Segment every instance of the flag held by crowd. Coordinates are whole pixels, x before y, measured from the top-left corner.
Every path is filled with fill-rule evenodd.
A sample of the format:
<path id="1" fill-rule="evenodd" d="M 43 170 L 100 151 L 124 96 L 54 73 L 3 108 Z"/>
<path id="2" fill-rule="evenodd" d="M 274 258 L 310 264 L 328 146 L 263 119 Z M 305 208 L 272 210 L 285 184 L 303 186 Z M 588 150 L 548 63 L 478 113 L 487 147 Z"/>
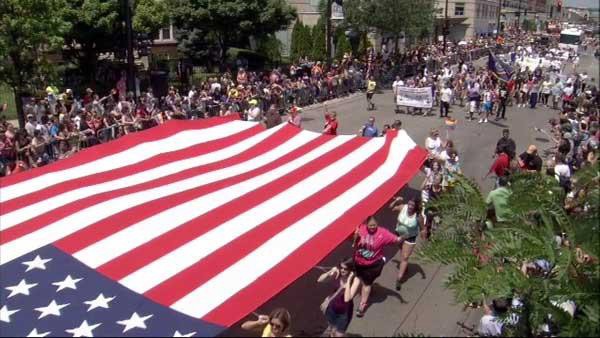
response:
<path id="1" fill-rule="evenodd" d="M 418 171 L 426 156 L 404 131 L 390 132 L 384 137 L 371 139 L 355 136 L 332 136 L 306 131 L 285 123 L 266 131 L 259 123 L 239 121 L 231 117 L 194 121 L 170 121 L 162 126 L 126 136 L 116 141 L 90 148 L 62 161 L 0 180 L 0 336 L 215 336 L 270 299 L 316 264 L 338 245 L 369 215 L 374 213 Z"/>
<path id="2" fill-rule="evenodd" d="M 514 70 L 510 65 L 503 61 L 499 58 L 489 49 L 488 64 L 488 69 L 496 74 L 500 78 L 507 81 L 512 77 Z"/>

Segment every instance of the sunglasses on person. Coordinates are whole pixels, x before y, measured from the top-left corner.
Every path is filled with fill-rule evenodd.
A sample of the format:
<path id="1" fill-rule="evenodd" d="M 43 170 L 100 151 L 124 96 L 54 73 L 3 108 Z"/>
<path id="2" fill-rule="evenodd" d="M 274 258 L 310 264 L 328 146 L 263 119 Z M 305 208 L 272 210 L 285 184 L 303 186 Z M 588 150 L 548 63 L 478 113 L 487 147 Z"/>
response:
<path id="1" fill-rule="evenodd" d="M 270 324 L 272 328 L 273 329 L 279 331 L 283 331 L 285 328 L 286 327 L 282 324 L 277 322 L 271 321 Z"/>

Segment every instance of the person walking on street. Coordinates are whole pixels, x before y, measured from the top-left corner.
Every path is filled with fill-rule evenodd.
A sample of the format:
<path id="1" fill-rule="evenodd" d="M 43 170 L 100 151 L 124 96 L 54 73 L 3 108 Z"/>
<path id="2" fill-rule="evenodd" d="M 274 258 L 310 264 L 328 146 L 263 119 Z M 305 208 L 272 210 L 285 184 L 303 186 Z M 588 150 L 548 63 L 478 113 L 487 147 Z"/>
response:
<path id="1" fill-rule="evenodd" d="M 510 133 L 509 129 L 503 129 L 502 133 L 502 137 L 498 140 L 496 147 L 496 152 L 494 156 L 499 152 L 503 150 L 504 150 L 511 160 L 514 159 L 516 152 L 516 146 L 515 141 L 511 138 L 510 137 Z"/>
<path id="2" fill-rule="evenodd" d="M 335 292 L 328 296 L 321 305 L 321 309 L 324 313 L 328 323 L 324 336 L 333 337 L 344 337 L 347 329 L 352 319 L 354 308 L 354 304 L 353 300 L 357 293 L 360 286 L 360 279 L 356 277 L 352 258 L 342 260 L 337 267 L 333 267 L 330 271 L 323 273 L 317 280 L 318 283 L 333 282 Z"/>
<path id="3" fill-rule="evenodd" d="M 375 125 L 375 117 L 371 116 L 366 124 L 360 129 L 358 134 L 364 137 L 377 137 L 379 136 L 379 132 L 376 126 Z"/>
<path id="4" fill-rule="evenodd" d="M 440 118 L 447 117 L 448 117 L 449 110 L 450 106 L 450 102 L 452 101 L 453 93 L 452 89 L 446 84 L 444 84 L 441 91 Z"/>
<path id="5" fill-rule="evenodd" d="M 374 216 L 370 216 L 365 224 L 360 225 L 355 231 L 354 236 L 353 247 L 355 250 L 353 257 L 357 276 L 361 281 L 362 285 L 361 292 L 361 301 L 356 314 L 359 318 L 363 317 L 367 308 L 373 282 L 381 275 L 385 262 L 383 251 L 383 247 L 393 244 L 399 244 L 403 242 L 403 238 L 393 234 L 388 230 L 379 226 L 377 221 Z"/>
<path id="6" fill-rule="evenodd" d="M 261 337 L 292 337 L 288 334 L 291 323 L 291 316 L 288 310 L 281 308 L 279 308 L 272 311 L 270 315 L 258 315 L 258 319 L 254 321 L 247 321 L 242 324 L 242 328 L 245 330 L 262 332 Z"/>
<path id="7" fill-rule="evenodd" d="M 393 211 L 398 211 L 397 222 L 395 231 L 401 240 L 402 244 L 401 253 L 401 259 L 396 284 L 396 290 L 399 291 L 404 280 L 404 276 L 408 266 L 408 260 L 412 254 L 423 223 L 422 215 L 421 215 L 419 203 L 416 199 L 409 200 L 406 204 L 402 204 L 403 199 L 398 196 L 390 205 Z"/>
<path id="8" fill-rule="evenodd" d="M 376 108 L 375 104 L 373 102 L 373 96 L 374 96 L 377 85 L 375 81 L 373 76 L 370 76 L 368 81 L 367 84 L 367 90 L 366 94 L 367 100 L 367 109 L 370 110 L 375 110 Z"/>
<path id="9" fill-rule="evenodd" d="M 399 97 L 400 92 L 400 88 L 404 86 L 404 81 L 401 80 L 400 76 L 396 76 L 396 80 L 394 81 L 392 86 L 393 90 L 395 107 L 395 113 L 400 113 L 401 111 L 399 103 L 400 102 Z"/>
<path id="10" fill-rule="evenodd" d="M 323 131 L 324 134 L 333 135 L 337 135 L 338 122 L 337 119 L 337 114 L 334 110 L 333 112 L 326 112 L 325 115 L 326 124 L 325 125 Z"/>
<path id="11" fill-rule="evenodd" d="M 509 93 L 507 89 L 505 84 L 500 85 L 499 93 L 498 106 L 495 120 L 497 121 L 501 119 L 506 119 L 505 115 L 506 113 L 506 109 Z"/>

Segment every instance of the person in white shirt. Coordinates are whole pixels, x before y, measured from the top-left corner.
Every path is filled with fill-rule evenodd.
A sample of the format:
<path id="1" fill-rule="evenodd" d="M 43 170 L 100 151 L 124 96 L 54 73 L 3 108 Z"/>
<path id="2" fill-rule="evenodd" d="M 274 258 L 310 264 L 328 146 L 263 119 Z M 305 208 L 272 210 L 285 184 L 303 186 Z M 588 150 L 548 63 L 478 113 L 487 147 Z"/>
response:
<path id="1" fill-rule="evenodd" d="M 394 81 L 392 86 L 393 88 L 394 98 L 396 106 L 396 113 L 400 113 L 399 97 L 399 88 L 405 86 L 404 81 L 401 80 L 400 76 L 397 76 L 395 81 Z"/>
<path id="2" fill-rule="evenodd" d="M 425 144 L 426 148 L 429 152 L 431 154 L 435 156 L 436 157 L 438 157 L 442 149 L 442 141 L 439 135 L 439 131 L 438 130 L 434 128 L 435 129 L 431 129 L 430 134 L 427 138 Z"/>
<path id="3" fill-rule="evenodd" d="M 450 103 L 452 99 L 453 93 L 452 89 L 445 83 L 443 84 L 443 88 L 441 91 L 441 95 L 440 102 L 441 100 L 440 109 L 440 118 L 447 117 L 448 117 L 449 110 L 450 106 Z"/>
<path id="4" fill-rule="evenodd" d="M 34 133 L 36 129 L 37 124 L 33 115 L 34 114 L 28 114 L 27 117 L 27 121 L 25 125 L 25 129 L 29 135 L 29 136 L 33 137 Z"/>

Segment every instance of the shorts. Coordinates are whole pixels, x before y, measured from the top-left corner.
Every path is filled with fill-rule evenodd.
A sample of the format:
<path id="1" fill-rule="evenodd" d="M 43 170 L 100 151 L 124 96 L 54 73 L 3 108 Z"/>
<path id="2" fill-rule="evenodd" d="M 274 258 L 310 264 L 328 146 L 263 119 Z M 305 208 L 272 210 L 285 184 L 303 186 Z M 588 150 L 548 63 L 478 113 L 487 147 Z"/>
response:
<path id="1" fill-rule="evenodd" d="M 486 102 L 483 106 L 483 110 L 486 112 L 490 112 L 492 111 L 492 107 L 493 107 L 492 103 Z"/>
<path id="2" fill-rule="evenodd" d="M 404 241 L 405 242 L 409 244 L 414 244 L 412 245 L 416 244 L 417 239 L 417 235 L 407 238 L 405 238 Z M 397 234 L 395 235 L 401 236 L 398 232 L 394 232 Z"/>
<path id="3" fill-rule="evenodd" d="M 412 236 L 414 237 L 406 238 L 404 241 L 409 244 L 414 244 L 412 245 L 416 244 L 417 238 L 417 236 Z"/>
<path id="4" fill-rule="evenodd" d="M 331 305 L 326 309 L 325 314 L 326 318 L 329 324 L 335 328 L 338 332 L 345 333 L 351 321 L 352 317 L 352 311 L 349 313 L 344 313 L 342 314 L 336 313 L 333 309 Z"/>
<path id="5" fill-rule="evenodd" d="M 374 93 L 367 93 L 366 96 L 368 100 L 371 100 L 373 97 Z"/>
<path id="6" fill-rule="evenodd" d="M 363 266 L 356 264 L 355 269 L 356 267 L 356 274 L 359 279 L 367 286 L 371 286 L 375 280 L 380 276 L 384 266 L 384 262 L 382 258 L 376 262 L 372 264 L 367 266 Z"/>

